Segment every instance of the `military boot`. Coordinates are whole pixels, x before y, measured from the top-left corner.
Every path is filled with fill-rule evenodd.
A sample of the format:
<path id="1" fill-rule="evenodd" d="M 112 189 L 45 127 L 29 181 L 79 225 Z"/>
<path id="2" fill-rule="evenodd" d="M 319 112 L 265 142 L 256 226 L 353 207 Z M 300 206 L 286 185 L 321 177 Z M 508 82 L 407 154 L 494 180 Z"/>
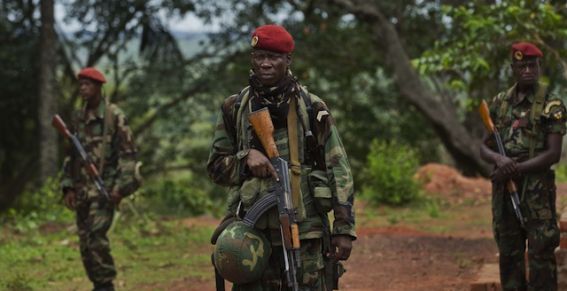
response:
<path id="1" fill-rule="evenodd" d="M 110 282 L 100 283 L 96 283 L 95 282 L 93 291 L 113 291 L 115 290 L 113 284 L 111 280 Z"/>

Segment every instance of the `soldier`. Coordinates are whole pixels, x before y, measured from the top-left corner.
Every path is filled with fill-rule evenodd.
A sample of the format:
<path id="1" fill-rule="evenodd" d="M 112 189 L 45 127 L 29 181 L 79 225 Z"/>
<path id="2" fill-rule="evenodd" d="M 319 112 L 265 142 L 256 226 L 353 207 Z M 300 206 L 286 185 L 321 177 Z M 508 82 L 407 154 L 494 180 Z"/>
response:
<path id="1" fill-rule="evenodd" d="M 275 171 L 257 137 L 250 127 L 247 117 L 250 112 L 267 107 L 274 125 L 274 138 L 281 156 L 290 163 L 291 179 L 298 179 L 296 184 L 300 199 L 295 202 L 301 242 L 301 267 L 297 280 L 301 290 L 328 290 L 332 289 L 323 278 L 324 268 L 324 259 L 331 257 L 340 260 L 348 260 L 352 247 L 352 241 L 356 239 L 353 203 L 354 199 L 352 175 L 348 159 L 332 117 L 326 104 L 318 97 L 306 91 L 292 74 L 290 68 L 294 46 L 293 38 L 283 27 L 276 25 L 265 25 L 257 28 L 252 35 L 251 69 L 249 79 L 249 86 L 224 101 L 219 114 L 207 168 L 210 177 L 215 183 L 230 187 L 229 208 L 231 215 L 242 215 L 261 197 L 265 194 L 274 180 Z M 267 266 L 257 271 L 260 277 L 251 282 L 234 284 L 234 290 L 287 290 L 283 272 L 284 267 L 277 209 L 272 209 L 262 216 L 248 235 L 256 237 L 262 232 L 262 240 L 258 239 L 260 247 L 265 236 L 271 247 L 267 261 L 256 265 Z M 332 209 L 335 217 L 329 241 L 323 238 L 327 223 L 327 213 Z M 331 242 L 328 254 L 323 254 L 325 241 Z M 239 230 L 241 226 L 235 226 L 230 230 Z M 297 116 L 295 121 L 290 116 Z"/>
<path id="2" fill-rule="evenodd" d="M 76 211 L 76 220 L 80 242 L 80 251 L 84 267 L 90 280 L 94 285 L 94 290 L 114 290 L 113 281 L 117 274 L 111 253 L 107 233 L 112 223 L 115 209 L 123 198 L 133 193 L 139 186 L 139 179 L 135 157 L 136 151 L 133 138 L 124 114 L 116 105 L 108 103 L 103 100 L 101 88 L 106 81 L 102 73 L 93 68 L 84 68 L 78 73 L 79 85 L 79 91 L 84 101 L 84 107 L 74 118 L 71 125 L 88 154 L 93 160 L 111 196 L 111 201 L 107 201 L 96 189 L 81 164 L 80 159 L 74 150 L 65 159 L 61 186 L 64 194 L 64 204 L 70 209 Z"/>
<path id="3" fill-rule="evenodd" d="M 557 290 L 557 273 L 554 252 L 559 243 L 559 232 L 556 220 L 556 191 L 554 172 L 549 168 L 560 160 L 562 144 L 562 136 L 566 133 L 565 118 L 566 108 L 561 100 L 546 92 L 546 86 L 539 81 L 541 69 L 540 58 L 544 55 L 534 44 L 523 42 L 512 44 L 512 62 L 511 67 L 516 83 L 508 90 L 495 96 L 490 105 L 490 113 L 502 138 L 507 157 L 501 155 L 497 152 L 495 143 L 486 137 L 480 151 L 482 159 L 495 165 L 495 169 L 492 175 L 493 193 L 492 204 L 494 236 L 498 246 L 501 283 L 504 290 Z M 504 184 L 511 179 L 517 184 L 520 197 L 520 207 L 526 227 L 522 227 L 514 212 L 512 202 Z M 524 254 L 527 241 L 530 279 L 526 281 Z"/>

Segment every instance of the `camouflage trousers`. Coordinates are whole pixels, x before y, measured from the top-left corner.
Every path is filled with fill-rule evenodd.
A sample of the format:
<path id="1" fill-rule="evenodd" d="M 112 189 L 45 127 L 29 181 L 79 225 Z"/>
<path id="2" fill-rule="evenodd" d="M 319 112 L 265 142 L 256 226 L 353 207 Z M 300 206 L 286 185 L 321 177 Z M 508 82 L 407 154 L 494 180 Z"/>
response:
<path id="1" fill-rule="evenodd" d="M 298 269 L 297 278 L 299 290 L 312 291 L 325 291 L 324 278 L 324 265 L 322 251 L 322 239 L 308 239 L 301 241 L 301 269 Z M 272 246 L 272 253 L 269 260 L 269 264 L 263 275 L 261 281 L 238 285 L 234 283 L 232 291 L 269 291 L 290 290 L 285 281 L 284 264 L 284 258 L 283 251 L 281 246 Z"/>
<path id="2" fill-rule="evenodd" d="M 110 252 L 110 246 L 107 233 L 112 223 L 114 212 L 114 207 L 112 203 L 102 203 L 98 201 L 92 201 L 85 199 L 80 199 L 76 211 L 76 220 L 80 242 L 80 251 L 83 264 L 88 276 L 90 280 L 95 286 L 102 285 L 112 282 L 116 276 L 116 271 L 113 259 Z"/>
<path id="3" fill-rule="evenodd" d="M 554 250 L 559 244 L 559 229 L 556 221 L 555 206 L 555 189 L 553 172 L 530 177 L 528 181 L 524 195 L 520 197 L 522 213 L 526 221 L 523 229 L 515 215 L 509 194 L 505 191 L 503 185 L 493 184 L 493 197 L 492 202 L 494 236 L 499 250 L 499 261 L 502 290 L 557 290 L 557 270 Z M 525 252 L 527 246 L 528 252 L 529 279 L 526 280 Z M 519 195 L 522 193 L 523 180 L 517 181 Z"/>

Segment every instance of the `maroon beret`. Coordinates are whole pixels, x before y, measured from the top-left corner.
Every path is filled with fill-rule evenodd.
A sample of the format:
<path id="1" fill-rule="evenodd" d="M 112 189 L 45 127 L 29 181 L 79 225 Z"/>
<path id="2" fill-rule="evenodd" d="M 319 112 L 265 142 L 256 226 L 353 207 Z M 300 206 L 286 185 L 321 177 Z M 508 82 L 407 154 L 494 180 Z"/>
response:
<path id="1" fill-rule="evenodd" d="M 517 42 L 519 43 L 514 43 L 512 46 L 512 55 L 514 60 L 521 60 L 525 57 L 542 57 L 543 55 L 542 51 L 536 46 L 534 44 L 527 42 Z"/>
<path id="2" fill-rule="evenodd" d="M 294 42 L 293 38 L 290 34 L 284 27 L 277 25 L 272 24 L 270 25 L 264 25 L 256 28 L 252 35 L 251 46 L 256 49 L 261 49 L 275 52 L 280 53 L 291 53 L 294 48 Z"/>
<path id="3" fill-rule="evenodd" d="M 91 67 L 86 67 L 88 68 L 84 68 L 78 73 L 77 77 L 80 79 L 81 78 L 86 78 L 102 83 L 106 83 L 106 80 L 104 76 L 101 72 L 96 69 Z"/>

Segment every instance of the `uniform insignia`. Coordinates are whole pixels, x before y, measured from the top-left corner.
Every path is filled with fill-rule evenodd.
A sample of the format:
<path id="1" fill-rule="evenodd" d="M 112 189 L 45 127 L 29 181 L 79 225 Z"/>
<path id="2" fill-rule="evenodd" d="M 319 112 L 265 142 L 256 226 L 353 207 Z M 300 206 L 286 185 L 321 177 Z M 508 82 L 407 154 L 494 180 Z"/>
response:
<path id="1" fill-rule="evenodd" d="M 523 53 L 520 51 L 518 50 L 514 52 L 514 58 L 519 61 L 523 59 Z"/>
<path id="2" fill-rule="evenodd" d="M 257 45 L 259 38 L 258 40 L 258 36 L 254 36 L 251 40 L 251 46 L 254 47 Z"/>
<path id="3" fill-rule="evenodd" d="M 319 111 L 317 115 L 317 120 L 320 122 L 324 116 L 329 115 L 329 113 L 325 110 L 321 110 L 323 111 Z"/>
<path id="4" fill-rule="evenodd" d="M 520 117 L 525 117 L 526 116 L 526 112 L 521 112 L 520 115 Z"/>
<path id="5" fill-rule="evenodd" d="M 543 115 L 549 116 L 550 111 L 553 106 L 561 106 L 561 101 L 557 100 L 553 100 L 548 103 L 547 104 L 544 109 L 543 113 L 545 114 Z"/>
<path id="6" fill-rule="evenodd" d="M 555 113 L 554 112 L 553 117 L 557 120 L 561 120 L 563 116 L 561 115 L 563 115 L 562 111 L 559 111 Z"/>

